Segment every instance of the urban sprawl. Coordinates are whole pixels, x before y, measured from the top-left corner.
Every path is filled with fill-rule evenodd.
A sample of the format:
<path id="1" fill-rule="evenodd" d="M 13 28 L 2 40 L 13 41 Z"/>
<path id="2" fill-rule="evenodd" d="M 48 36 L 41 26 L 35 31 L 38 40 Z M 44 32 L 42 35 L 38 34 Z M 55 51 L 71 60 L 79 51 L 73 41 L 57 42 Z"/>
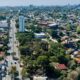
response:
<path id="1" fill-rule="evenodd" d="M 37 6 L 29 5 L 31 6 L 23 7 L 0 7 L 0 80 L 80 80 L 80 5 L 76 5 L 72 6 L 68 5 L 64 6 Z"/>

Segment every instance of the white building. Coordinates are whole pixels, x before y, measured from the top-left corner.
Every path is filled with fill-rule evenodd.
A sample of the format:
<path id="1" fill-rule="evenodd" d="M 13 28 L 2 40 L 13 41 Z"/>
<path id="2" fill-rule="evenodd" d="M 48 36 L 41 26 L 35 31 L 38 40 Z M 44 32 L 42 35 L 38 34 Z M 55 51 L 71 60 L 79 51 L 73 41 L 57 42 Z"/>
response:
<path id="1" fill-rule="evenodd" d="M 35 76 L 34 75 L 33 80 L 47 80 L 47 77 L 39 76 Z"/>
<path id="2" fill-rule="evenodd" d="M 24 32 L 25 31 L 25 27 L 24 22 L 25 24 L 25 20 L 24 16 L 19 16 L 19 32 Z"/>
<path id="3" fill-rule="evenodd" d="M 48 27 L 54 29 L 58 29 L 58 24 L 54 22 L 49 24 L 48 23 Z"/>
<path id="4" fill-rule="evenodd" d="M 42 33 L 35 33 L 35 38 L 46 38 L 46 37 L 45 33 L 41 32 Z"/>
<path id="5" fill-rule="evenodd" d="M 8 28 L 9 27 L 8 24 L 7 20 L 3 20 L 1 21 L 0 22 L 0 28 Z"/>

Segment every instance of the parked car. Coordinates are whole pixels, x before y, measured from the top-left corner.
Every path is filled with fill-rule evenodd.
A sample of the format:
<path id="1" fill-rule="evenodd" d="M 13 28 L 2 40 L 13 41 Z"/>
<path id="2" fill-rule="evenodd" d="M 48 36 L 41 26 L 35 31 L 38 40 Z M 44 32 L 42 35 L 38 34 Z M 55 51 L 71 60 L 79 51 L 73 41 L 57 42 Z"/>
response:
<path id="1" fill-rule="evenodd" d="M 14 56 L 13 55 L 13 60 L 19 60 L 19 58 Z"/>
<path id="2" fill-rule="evenodd" d="M 20 63 L 20 67 L 23 67 L 25 65 L 22 63 Z"/>

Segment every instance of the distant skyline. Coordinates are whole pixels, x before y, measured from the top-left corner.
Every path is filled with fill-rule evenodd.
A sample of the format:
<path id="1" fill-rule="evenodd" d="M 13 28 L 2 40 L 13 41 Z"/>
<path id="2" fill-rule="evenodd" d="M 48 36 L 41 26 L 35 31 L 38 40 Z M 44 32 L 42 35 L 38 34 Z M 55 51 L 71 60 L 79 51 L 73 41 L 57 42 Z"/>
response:
<path id="1" fill-rule="evenodd" d="M 34 5 L 38 6 L 42 5 L 46 6 L 47 4 L 48 6 L 53 5 L 53 6 L 56 5 L 65 5 L 69 4 L 73 5 L 76 4 L 80 4 L 80 0 L 0 0 L 0 6 L 23 6 Z"/>

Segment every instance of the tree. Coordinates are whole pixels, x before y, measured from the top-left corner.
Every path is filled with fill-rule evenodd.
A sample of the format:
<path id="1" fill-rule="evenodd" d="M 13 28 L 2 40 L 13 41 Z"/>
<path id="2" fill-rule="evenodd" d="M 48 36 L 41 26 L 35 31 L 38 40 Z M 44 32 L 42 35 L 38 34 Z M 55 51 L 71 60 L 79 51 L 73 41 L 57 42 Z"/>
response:
<path id="1" fill-rule="evenodd" d="M 49 60 L 51 61 L 49 62 L 58 62 L 58 58 L 55 56 L 50 56 Z"/>
<path id="2" fill-rule="evenodd" d="M 68 74 L 68 78 L 71 80 L 78 80 L 78 75 L 79 75 L 77 71 L 74 70 L 72 71 Z"/>
<path id="3" fill-rule="evenodd" d="M 0 16 L 0 20 L 5 20 L 6 18 L 6 16 Z"/>
<path id="4" fill-rule="evenodd" d="M 77 26 L 76 32 L 79 34 L 80 34 L 80 26 Z"/>
<path id="5" fill-rule="evenodd" d="M 64 55 L 65 52 L 64 47 L 62 44 L 58 43 L 52 43 L 51 41 L 50 46 L 50 48 L 48 52 L 50 55 L 50 56 L 54 56 L 58 57 Z"/>
<path id="6" fill-rule="evenodd" d="M 21 54 L 24 55 L 31 55 L 32 51 L 29 46 L 20 46 L 19 49 Z"/>
<path id="7" fill-rule="evenodd" d="M 70 60 L 68 63 L 68 67 L 74 70 L 76 67 L 76 62 L 74 60 Z"/>
<path id="8" fill-rule="evenodd" d="M 49 64 L 49 60 L 47 56 L 43 55 L 44 56 L 39 56 L 37 59 L 37 63 L 42 66 L 44 67 L 45 66 Z"/>
<path id="9" fill-rule="evenodd" d="M 66 26 L 66 30 L 69 31 L 71 30 L 71 25 L 68 23 Z"/>
<path id="10" fill-rule="evenodd" d="M 57 31 L 53 30 L 51 30 L 50 35 L 54 38 L 58 38 L 59 37 L 57 33 Z"/>
<path id="11" fill-rule="evenodd" d="M 22 78 L 23 80 L 28 77 L 29 77 L 29 72 L 28 74 L 26 68 L 23 68 L 21 72 Z"/>
<path id="12" fill-rule="evenodd" d="M 16 71 L 16 66 L 12 66 L 11 68 L 11 72 L 13 75 Z"/>
<path id="13" fill-rule="evenodd" d="M 58 57 L 59 61 L 59 63 L 61 63 L 67 65 L 70 59 L 63 55 Z"/>
<path id="14" fill-rule="evenodd" d="M 43 41 L 45 42 L 42 41 L 41 44 L 41 48 L 46 51 L 48 51 L 48 46 L 49 46 L 47 42 Z"/>
<path id="15" fill-rule="evenodd" d="M 77 46 L 78 49 L 80 49 L 80 41 L 76 42 Z"/>
<path id="16" fill-rule="evenodd" d="M 63 21 L 64 20 L 67 20 L 67 14 L 65 12 L 62 16 Z"/>
<path id="17" fill-rule="evenodd" d="M 17 33 L 16 36 L 20 43 L 20 45 L 23 45 L 27 43 L 28 42 L 32 41 L 34 38 L 34 33 L 32 32 L 27 32 L 23 33 Z"/>
<path id="18" fill-rule="evenodd" d="M 0 61 L 1 61 L 5 58 L 2 57 L 0 57 Z"/>
<path id="19" fill-rule="evenodd" d="M 16 71 L 17 71 L 16 66 L 12 66 L 11 69 L 10 74 L 11 72 L 12 80 L 14 80 L 14 78 Z"/>

